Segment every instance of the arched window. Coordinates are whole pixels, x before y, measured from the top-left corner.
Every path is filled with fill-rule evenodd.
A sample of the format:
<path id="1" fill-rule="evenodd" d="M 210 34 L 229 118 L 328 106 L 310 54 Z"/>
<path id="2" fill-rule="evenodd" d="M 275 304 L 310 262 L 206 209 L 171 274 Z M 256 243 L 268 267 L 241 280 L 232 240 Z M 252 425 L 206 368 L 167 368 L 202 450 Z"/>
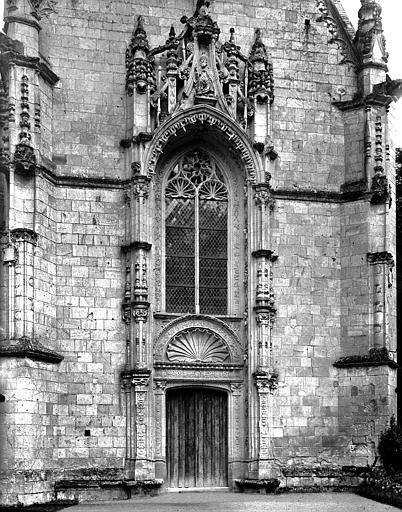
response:
<path id="1" fill-rule="evenodd" d="M 181 158 L 169 174 L 165 190 L 165 288 L 166 311 L 176 313 L 198 313 L 216 315 L 227 314 L 228 298 L 227 269 L 228 263 L 228 190 L 223 176 L 216 163 L 204 151 L 194 151 Z"/>

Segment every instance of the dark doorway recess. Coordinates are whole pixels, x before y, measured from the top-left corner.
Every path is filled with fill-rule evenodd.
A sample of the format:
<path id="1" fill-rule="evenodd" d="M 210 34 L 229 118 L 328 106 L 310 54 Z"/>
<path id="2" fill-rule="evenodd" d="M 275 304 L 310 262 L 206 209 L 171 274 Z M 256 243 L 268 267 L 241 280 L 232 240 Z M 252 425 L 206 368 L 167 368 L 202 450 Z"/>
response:
<path id="1" fill-rule="evenodd" d="M 227 394 L 221 391 L 195 388 L 168 390 L 166 400 L 167 441 L 166 439 L 167 455 L 168 486 L 176 488 L 197 487 L 226 487 L 228 480 L 227 470 L 228 464 L 227 418 L 228 414 L 227 399 Z"/>

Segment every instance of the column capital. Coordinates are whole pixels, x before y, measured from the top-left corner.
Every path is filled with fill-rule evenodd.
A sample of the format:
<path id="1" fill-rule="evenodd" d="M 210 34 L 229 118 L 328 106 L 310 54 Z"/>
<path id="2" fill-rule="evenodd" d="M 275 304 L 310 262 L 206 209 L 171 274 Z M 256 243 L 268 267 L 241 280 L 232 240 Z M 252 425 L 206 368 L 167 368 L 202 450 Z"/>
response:
<path id="1" fill-rule="evenodd" d="M 272 394 L 278 387 L 278 380 L 279 376 L 277 372 L 274 370 L 268 372 L 261 369 L 257 369 L 257 371 L 253 375 L 257 389 L 259 394 L 268 393 Z"/>

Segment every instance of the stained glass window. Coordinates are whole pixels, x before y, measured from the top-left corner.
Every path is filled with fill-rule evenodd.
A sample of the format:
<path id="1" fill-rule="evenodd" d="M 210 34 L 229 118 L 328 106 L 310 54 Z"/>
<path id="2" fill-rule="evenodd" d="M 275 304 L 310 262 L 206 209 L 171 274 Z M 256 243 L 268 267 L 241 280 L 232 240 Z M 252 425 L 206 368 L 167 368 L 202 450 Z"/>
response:
<path id="1" fill-rule="evenodd" d="M 184 156 L 173 169 L 169 175 L 165 191 L 165 209 L 166 301 L 166 311 L 178 313 L 201 313 L 214 315 L 227 314 L 227 251 L 228 193 L 223 176 L 215 162 L 205 152 L 197 151 Z"/>

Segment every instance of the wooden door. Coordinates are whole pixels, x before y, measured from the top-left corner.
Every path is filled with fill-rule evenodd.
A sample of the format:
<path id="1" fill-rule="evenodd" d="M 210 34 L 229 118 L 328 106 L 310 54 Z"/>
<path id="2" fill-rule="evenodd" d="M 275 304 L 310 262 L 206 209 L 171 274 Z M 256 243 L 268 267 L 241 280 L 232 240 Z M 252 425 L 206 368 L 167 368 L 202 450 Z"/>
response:
<path id="1" fill-rule="evenodd" d="M 227 393 L 213 390 L 190 388 L 168 391 L 166 399 L 167 438 L 166 442 L 167 452 L 167 482 L 169 487 L 222 487 L 227 486 Z"/>

